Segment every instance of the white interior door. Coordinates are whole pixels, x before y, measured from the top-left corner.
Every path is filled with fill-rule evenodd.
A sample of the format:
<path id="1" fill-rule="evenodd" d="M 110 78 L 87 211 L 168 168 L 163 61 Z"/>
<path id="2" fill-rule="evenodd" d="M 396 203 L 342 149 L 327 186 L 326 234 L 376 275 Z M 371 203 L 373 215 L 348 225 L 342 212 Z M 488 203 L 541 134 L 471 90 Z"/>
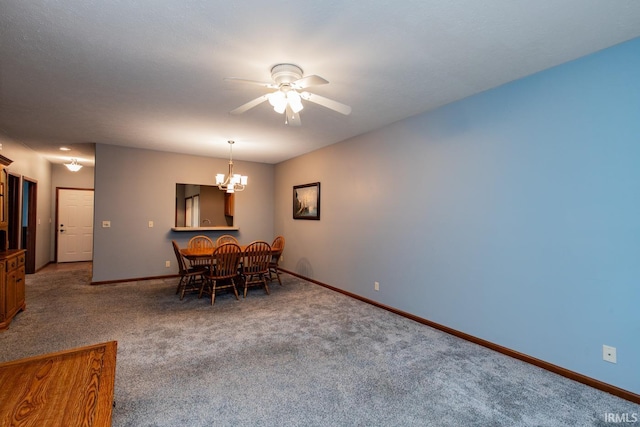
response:
<path id="1" fill-rule="evenodd" d="M 94 199 L 94 190 L 89 190 L 58 189 L 58 217 L 57 231 L 58 235 L 57 262 L 68 262 L 91 261 L 93 257 L 93 221 Z"/>

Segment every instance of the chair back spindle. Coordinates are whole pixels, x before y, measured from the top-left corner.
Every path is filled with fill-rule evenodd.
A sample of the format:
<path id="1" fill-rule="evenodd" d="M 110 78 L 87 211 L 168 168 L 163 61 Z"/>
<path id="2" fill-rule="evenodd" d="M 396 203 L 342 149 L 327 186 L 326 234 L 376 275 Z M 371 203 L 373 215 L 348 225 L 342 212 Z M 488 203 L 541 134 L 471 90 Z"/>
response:
<path id="1" fill-rule="evenodd" d="M 198 235 L 191 238 L 188 243 L 188 250 L 193 253 L 211 254 L 214 248 L 214 244 L 212 240 L 207 236 L 202 235 Z M 200 257 L 194 258 L 190 261 L 192 267 L 203 267 L 207 266 L 209 262 L 206 257 Z"/>
<path id="2" fill-rule="evenodd" d="M 243 256 L 243 260 L 242 273 L 244 281 L 244 297 L 246 297 L 248 287 L 255 285 L 263 285 L 267 294 L 270 293 L 266 278 L 269 271 L 269 264 L 271 257 L 271 246 L 266 241 L 255 241 L 248 245 L 245 250 Z"/>
<path id="3" fill-rule="evenodd" d="M 216 247 L 221 245 L 225 243 L 234 243 L 239 246 L 239 242 L 234 236 L 227 234 L 218 237 L 215 243 Z"/>

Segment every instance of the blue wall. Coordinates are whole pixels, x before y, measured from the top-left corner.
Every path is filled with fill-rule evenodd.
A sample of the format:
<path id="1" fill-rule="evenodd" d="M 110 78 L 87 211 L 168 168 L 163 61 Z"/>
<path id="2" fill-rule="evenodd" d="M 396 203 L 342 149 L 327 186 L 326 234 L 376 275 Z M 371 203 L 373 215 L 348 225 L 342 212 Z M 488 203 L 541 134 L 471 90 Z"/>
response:
<path id="1" fill-rule="evenodd" d="M 285 267 L 309 274 L 321 281 L 619 387 L 640 394 L 640 128 L 640 38 L 514 82 L 279 165 L 276 171 L 276 232 L 286 235 L 288 249 Z M 290 185 L 322 181 L 322 219 L 314 225 L 290 220 Z M 618 347 L 618 364 L 602 361 L 602 344 Z M 373 292 L 373 280 L 381 281 L 381 291 Z"/>
<path id="2" fill-rule="evenodd" d="M 439 196 L 428 209 L 442 220 L 442 226 L 423 237 L 443 243 L 432 249 L 427 276 L 439 279 L 438 287 L 445 287 L 452 303 L 457 300 L 465 307 L 463 315 L 452 304 L 432 306 L 439 320 L 522 352 L 616 384 L 640 393 L 640 154 L 640 40 L 634 41 L 544 72 L 451 105 L 432 114 L 414 119 L 414 124 L 429 143 L 428 162 L 447 166 L 431 177 L 443 186 L 430 194 Z M 619 363 L 613 366 L 601 360 L 602 343 L 618 347 Z M 422 294 L 429 299 L 428 287 Z"/>

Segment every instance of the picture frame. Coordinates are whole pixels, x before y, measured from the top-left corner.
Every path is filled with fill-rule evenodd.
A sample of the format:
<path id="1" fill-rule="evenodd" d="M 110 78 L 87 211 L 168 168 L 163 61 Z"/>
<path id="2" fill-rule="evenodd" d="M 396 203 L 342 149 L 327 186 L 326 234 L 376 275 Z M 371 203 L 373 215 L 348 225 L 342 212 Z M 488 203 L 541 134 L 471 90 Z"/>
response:
<path id="1" fill-rule="evenodd" d="M 306 184 L 293 186 L 293 219 L 318 220 L 320 219 L 320 182 Z"/>

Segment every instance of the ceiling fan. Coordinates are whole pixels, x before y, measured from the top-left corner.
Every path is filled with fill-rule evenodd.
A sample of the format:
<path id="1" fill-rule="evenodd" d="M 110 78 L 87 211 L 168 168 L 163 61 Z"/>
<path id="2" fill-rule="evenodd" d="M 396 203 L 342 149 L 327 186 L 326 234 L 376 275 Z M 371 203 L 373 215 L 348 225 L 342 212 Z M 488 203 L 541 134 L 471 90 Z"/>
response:
<path id="1" fill-rule="evenodd" d="M 301 121 L 298 113 L 303 109 L 302 100 L 309 101 L 345 115 L 351 114 L 351 107 L 336 101 L 305 91 L 306 87 L 328 84 L 327 80 L 317 75 L 303 76 L 303 70 L 295 64 L 282 63 L 272 67 L 271 72 L 272 82 L 266 82 L 230 77 L 223 79 L 229 81 L 252 84 L 276 90 L 252 100 L 231 111 L 230 114 L 236 115 L 241 114 L 268 100 L 275 111 L 281 114 L 285 114 L 285 124 L 292 126 L 301 126 Z"/>

